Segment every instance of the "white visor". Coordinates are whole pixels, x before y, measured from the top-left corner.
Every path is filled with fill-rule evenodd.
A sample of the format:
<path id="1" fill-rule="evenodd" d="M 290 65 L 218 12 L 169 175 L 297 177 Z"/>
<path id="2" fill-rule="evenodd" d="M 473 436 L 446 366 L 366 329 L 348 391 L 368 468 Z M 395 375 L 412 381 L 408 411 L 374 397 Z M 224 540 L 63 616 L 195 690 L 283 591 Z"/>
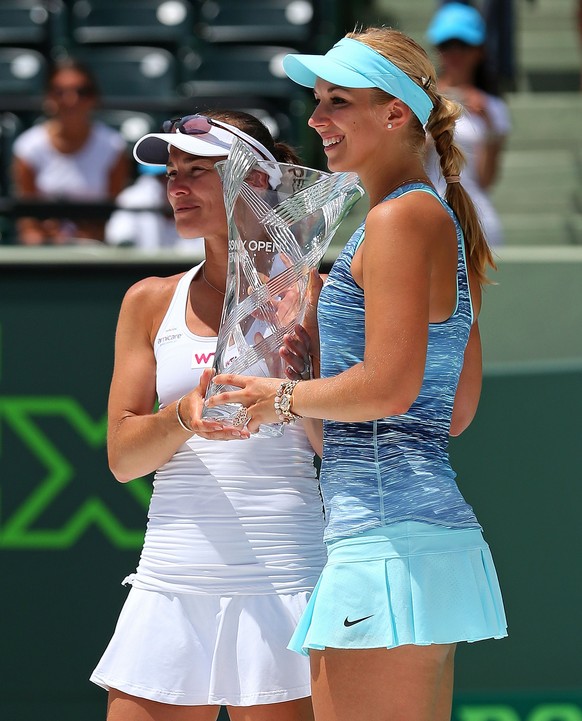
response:
<path id="1" fill-rule="evenodd" d="M 196 156 L 209 157 L 223 157 L 228 155 L 235 138 L 245 141 L 259 160 L 269 160 L 277 162 L 272 153 L 257 140 L 235 127 L 222 122 L 212 119 L 214 124 L 220 122 L 220 128 L 216 125 L 211 125 L 208 131 L 200 134 L 186 134 L 179 130 L 169 133 L 151 133 L 144 136 L 137 141 L 133 150 L 133 155 L 138 162 L 145 165 L 167 165 L 170 144 L 182 151 Z"/>

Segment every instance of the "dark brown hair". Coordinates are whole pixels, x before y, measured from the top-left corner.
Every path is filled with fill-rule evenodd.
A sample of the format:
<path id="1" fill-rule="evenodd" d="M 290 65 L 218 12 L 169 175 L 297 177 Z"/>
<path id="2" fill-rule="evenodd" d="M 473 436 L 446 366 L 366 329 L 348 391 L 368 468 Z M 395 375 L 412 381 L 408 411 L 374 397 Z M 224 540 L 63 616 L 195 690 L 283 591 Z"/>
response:
<path id="1" fill-rule="evenodd" d="M 47 92 L 51 91 L 54 80 L 58 74 L 64 71 L 73 71 L 83 75 L 85 79 L 85 84 L 91 96 L 99 97 L 100 93 L 96 78 L 90 67 L 84 63 L 71 57 L 67 57 L 54 61 L 51 65 L 47 75 L 45 88 Z"/>

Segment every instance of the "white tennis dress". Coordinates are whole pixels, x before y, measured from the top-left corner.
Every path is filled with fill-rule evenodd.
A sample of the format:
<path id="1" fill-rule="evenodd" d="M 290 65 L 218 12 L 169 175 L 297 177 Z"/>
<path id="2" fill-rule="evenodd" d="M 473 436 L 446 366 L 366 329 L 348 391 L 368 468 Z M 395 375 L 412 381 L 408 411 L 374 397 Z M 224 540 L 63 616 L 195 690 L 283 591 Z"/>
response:
<path id="1" fill-rule="evenodd" d="M 313 453 L 300 424 L 286 427 L 282 437 L 217 442 L 194 437 L 156 472 L 145 539 L 137 571 L 123 581 L 133 585 L 112 639 L 91 680 L 100 685 L 159 702 L 188 705 L 250 705 L 286 701 L 310 695 L 308 660 L 285 648 L 325 563 L 322 505 L 313 464 Z M 190 332 L 185 321 L 190 283 L 201 266 L 196 266 L 181 279 L 156 337 L 157 391 L 161 409 L 197 385 L 201 371 L 212 364 L 217 338 L 201 337 Z"/>

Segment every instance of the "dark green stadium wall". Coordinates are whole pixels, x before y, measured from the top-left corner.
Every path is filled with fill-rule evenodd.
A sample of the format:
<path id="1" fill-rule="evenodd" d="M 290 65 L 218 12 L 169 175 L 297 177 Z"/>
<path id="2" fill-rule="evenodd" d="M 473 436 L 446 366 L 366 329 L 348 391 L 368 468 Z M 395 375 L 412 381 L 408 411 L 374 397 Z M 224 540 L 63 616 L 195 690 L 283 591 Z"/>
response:
<path id="1" fill-rule="evenodd" d="M 0 265 L 0 470 L 1 498 L 0 533 L 3 591 L 0 597 L 2 633 L 0 715 L 11 721 L 104 720 L 106 693 L 92 686 L 87 679 L 108 640 L 127 592 L 119 582 L 135 568 L 146 519 L 150 479 L 123 485 L 116 483 L 107 468 L 105 449 L 106 400 L 113 359 L 113 337 L 118 310 L 124 291 L 133 281 L 150 274 L 170 274 L 186 268 L 176 262 L 169 265 Z M 582 583 L 579 509 L 582 504 L 579 409 L 582 404 L 582 361 L 519 366 L 518 358 L 505 352 L 499 358 L 511 366 L 489 363 L 480 410 L 471 428 L 450 447 L 462 490 L 479 515 L 495 557 L 506 600 L 510 631 L 509 639 L 466 645 L 459 649 L 454 721 L 582 721 L 582 682 L 580 662 Z M 486 336 L 505 332 L 517 310 L 509 305 L 486 317 Z M 513 296 L 504 283 L 489 292 L 492 307 L 494 294 Z M 499 274 L 507 279 L 521 274 L 504 267 Z M 543 327 L 536 340 L 543 344 Z"/>

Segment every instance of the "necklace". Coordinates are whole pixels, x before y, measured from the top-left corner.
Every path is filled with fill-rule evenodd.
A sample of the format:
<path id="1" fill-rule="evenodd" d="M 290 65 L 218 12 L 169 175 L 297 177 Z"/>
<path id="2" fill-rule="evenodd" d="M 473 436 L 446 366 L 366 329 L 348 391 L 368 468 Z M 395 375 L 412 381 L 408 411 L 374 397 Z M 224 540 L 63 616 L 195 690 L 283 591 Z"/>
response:
<path id="1" fill-rule="evenodd" d="M 426 178 L 409 178 L 399 183 L 393 187 L 387 192 L 382 194 L 382 199 L 384 199 L 396 190 L 405 185 L 418 182 L 418 183 L 422 183 L 433 187 L 431 182 Z"/>
<path id="2" fill-rule="evenodd" d="M 399 183 L 395 186 L 387 193 L 383 196 L 385 197 L 401 187 L 408 184 L 417 183 L 421 183 L 432 186 L 432 183 L 426 178 L 411 178 L 403 181 Z"/>
<path id="3" fill-rule="evenodd" d="M 210 287 L 223 296 L 225 295 L 225 292 L 221 290 L 208 281 L 205 274 L 205 270 L 204 265 L 202 269 L 202 274 L 204 282 Z"/>

